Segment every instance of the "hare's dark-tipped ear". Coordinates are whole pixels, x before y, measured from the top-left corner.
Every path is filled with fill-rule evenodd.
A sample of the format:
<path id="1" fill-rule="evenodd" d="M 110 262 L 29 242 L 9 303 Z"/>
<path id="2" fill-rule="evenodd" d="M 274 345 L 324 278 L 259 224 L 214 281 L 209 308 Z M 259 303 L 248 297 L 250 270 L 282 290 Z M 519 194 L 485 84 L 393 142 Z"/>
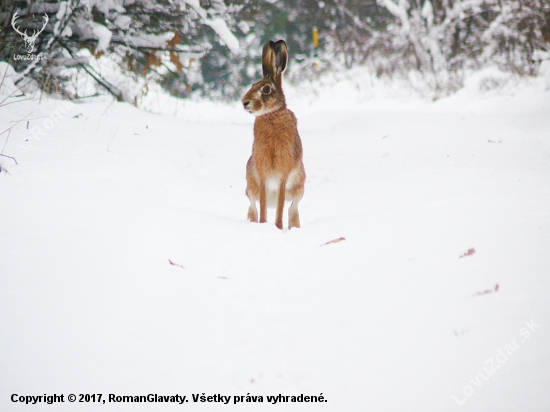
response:
<path id="1" fill-rule="evenodd" d="M 275 77 L 276 73 L 275 63 L 276 57 L 275 52 L 273 48 L 275 44 L 273 41 L 269 41 L 264 44 L 263 48 L 262 57 L 262 69 L 264 77 L 268 76 Z"/>
<path id="2" fill-rule="evenodd" d="M 288 52 L 286 43 L 282 40 L 278 40 L 273 46 L 273 50 L 275 51 L 275 67 L 277 75 L 281 75 L 285 70 L 287 66 L 288 58 Z"/>

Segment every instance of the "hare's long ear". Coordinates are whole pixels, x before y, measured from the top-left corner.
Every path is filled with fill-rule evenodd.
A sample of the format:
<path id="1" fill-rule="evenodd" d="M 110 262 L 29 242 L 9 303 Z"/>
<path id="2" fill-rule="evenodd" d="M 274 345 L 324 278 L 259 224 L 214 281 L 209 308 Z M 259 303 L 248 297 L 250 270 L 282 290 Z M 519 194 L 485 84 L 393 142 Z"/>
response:
<path id="1" fill-rule="evenodd" d="M 276 69 L 275 65 L 276 55 L 273 46 L 276 44 L 272 41 L 268 41 L 270 42 L 265 43 L 263 47 L 262 58 L 262 69 L 264 77 L 270 76 L 275 78 L 276 74 Z"/>
<path id="2" fill-rule="evenodd" d="M 275 68 L 277 76 L 281 76 L 284 72 L 287 66 L 288 58 L 288 52 L 286 43 L 282 40 L 278 40 L 273 46 L 273 50 L 275 51 Z"/>

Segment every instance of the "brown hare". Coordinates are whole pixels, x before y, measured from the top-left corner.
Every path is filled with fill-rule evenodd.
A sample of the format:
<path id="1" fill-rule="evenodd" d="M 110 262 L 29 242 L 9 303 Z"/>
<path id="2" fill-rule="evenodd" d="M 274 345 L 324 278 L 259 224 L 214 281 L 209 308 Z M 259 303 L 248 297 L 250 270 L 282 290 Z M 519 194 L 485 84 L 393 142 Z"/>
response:
<path id="1" fill-rule="evenodd" d="M 283 212 L 285 200 L 293 201 L 289 209 L 288 228 L 300 227 L 298 205 L 303 196 L 306 176 L 302 160 L 302 145 L 297 128 L 297 120 L 293 112 L 287 109 L 282 87 L 282 77 L 287 65 L 288 53 L 286 44 L 282 39 L 276 42 L 270 41 L 263 46 L 262 61 L 263 79 L 253 84 L 242 100 L 243 108 L 255 116 L 252 154 L 247 163 L 246 170 L 247 187 L 245 192 L 250 201 L 248 219 L 253 222 L 258 222 L 258 213 L 255 202 L 260 201 L 260 210 L 259 223 L 267 222 L 267 206 L 276 206 L 276 227 L 283 229 Z"/>

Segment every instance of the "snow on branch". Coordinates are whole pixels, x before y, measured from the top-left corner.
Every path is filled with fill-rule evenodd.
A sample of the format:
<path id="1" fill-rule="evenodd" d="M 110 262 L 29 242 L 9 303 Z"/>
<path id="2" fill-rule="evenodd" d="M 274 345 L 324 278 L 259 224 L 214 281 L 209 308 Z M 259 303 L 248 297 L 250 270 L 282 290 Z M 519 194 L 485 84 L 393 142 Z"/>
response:
<path id="1" fill-rule="evenodd" d="M 461 20 L 467 17 L 465 13 L 468 9 L 472 10 L 474 12 L 478 12 L 482 11 L 481 6 L 485 4 L 485 5 L 497 3 L 498 0 L 467 0 L 465 1 L 459 1 L 454 4 L 451 9 L 447 11 L 445 19 L 441 25 L 441 26 L 445 28 L 449 27 L 454 24 L 455 20 Z"/>
<path id="2" fill-rule="evenodd" d="M 237 53 L 239 49 L 239 42 L 237 38 L 233 34 L 228 27 L 226 23 L 223 19 L 219 17 L 214 18 L 205 20 L 205 23 L 211 27 L 218 35 L 223 42 L 229 49 L 233 54 Z"/>
<path id="3" fill-rule="evenodd" d="M 108 28 L 103 25 L 93 22 L 91 22 L 91 32 L 98 41 L 97 47 L 96 49 L 96 53 L 101 52 L 105 52 L 108 50 L 111 40 L 112 36 L 112 32 Z"/>
<path id="4" fill-rule="evenodd" d="M 232 53 L 236 54 L 239 50 L 239 41 L 231 31 L 224 20 L 220 17 L 209 17 L 208 12 L 200 6 L 199 0 L 180 0 L 185 4 L 189 4 L 201 18 L 203 22 L 212 28 Z"/>
<path id="5" fill-rule="evenodd" d="M 402 30 L 409 33 L 410 27 L 408 15 L 408 10 L 411 6 L 407 0 L 399 0 L 399 4 L 398 4 L 392 0 L 380 0 L 381 5 L 382 5 L 392 14 L 399 19 L 402 25 Z"/>

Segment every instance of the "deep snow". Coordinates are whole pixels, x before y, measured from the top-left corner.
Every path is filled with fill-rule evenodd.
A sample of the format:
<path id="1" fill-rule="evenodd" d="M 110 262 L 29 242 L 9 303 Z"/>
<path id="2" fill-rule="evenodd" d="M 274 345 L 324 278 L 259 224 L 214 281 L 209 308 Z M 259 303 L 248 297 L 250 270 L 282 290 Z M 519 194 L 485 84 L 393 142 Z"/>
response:
<path id="1" fill-rule="evenodd" d="M 178 116 L 150 114 L 104 98 L 76 105 L 54 120 L 50 114 L 63 103 L 51 100 L 13 104 L 0 108 L 0 133 L 28 114 L 28 119 L 13 128 L 3 153 L 18 160 L 1 157 L 0 192 L 0 409 L 4 411 L 171 410 L 214 411 L 550 411 L 550 96 L 542 78 L 487 91 L 475 76 L 463 91 L 436 103 L 358 94 L 351 83 L 342 83 L 316 97 L 306 98 L 291 89 L 286 98 L 298 117 L 307 175 L 306 194 L 300 205 L 302 229 L 278 231 L 270 211 L 270 224 L 247 223 L 244 170 L 251 149 L 253 117 L 241 110 L 239 104 L 181 103 L 173 110 Z M 200 403 L 170 404 L 74 403 L 26 405 L 9 401 L 12 395 L 55 394 L 123 395 L 263 395 L 264 403 Z M 327 403 L 268 404 L 266 395 L 322 395 Z M 342 236 L 346 241 L 319 246 Z M 473 248 L 473 255 L 458 258 Z"/>

